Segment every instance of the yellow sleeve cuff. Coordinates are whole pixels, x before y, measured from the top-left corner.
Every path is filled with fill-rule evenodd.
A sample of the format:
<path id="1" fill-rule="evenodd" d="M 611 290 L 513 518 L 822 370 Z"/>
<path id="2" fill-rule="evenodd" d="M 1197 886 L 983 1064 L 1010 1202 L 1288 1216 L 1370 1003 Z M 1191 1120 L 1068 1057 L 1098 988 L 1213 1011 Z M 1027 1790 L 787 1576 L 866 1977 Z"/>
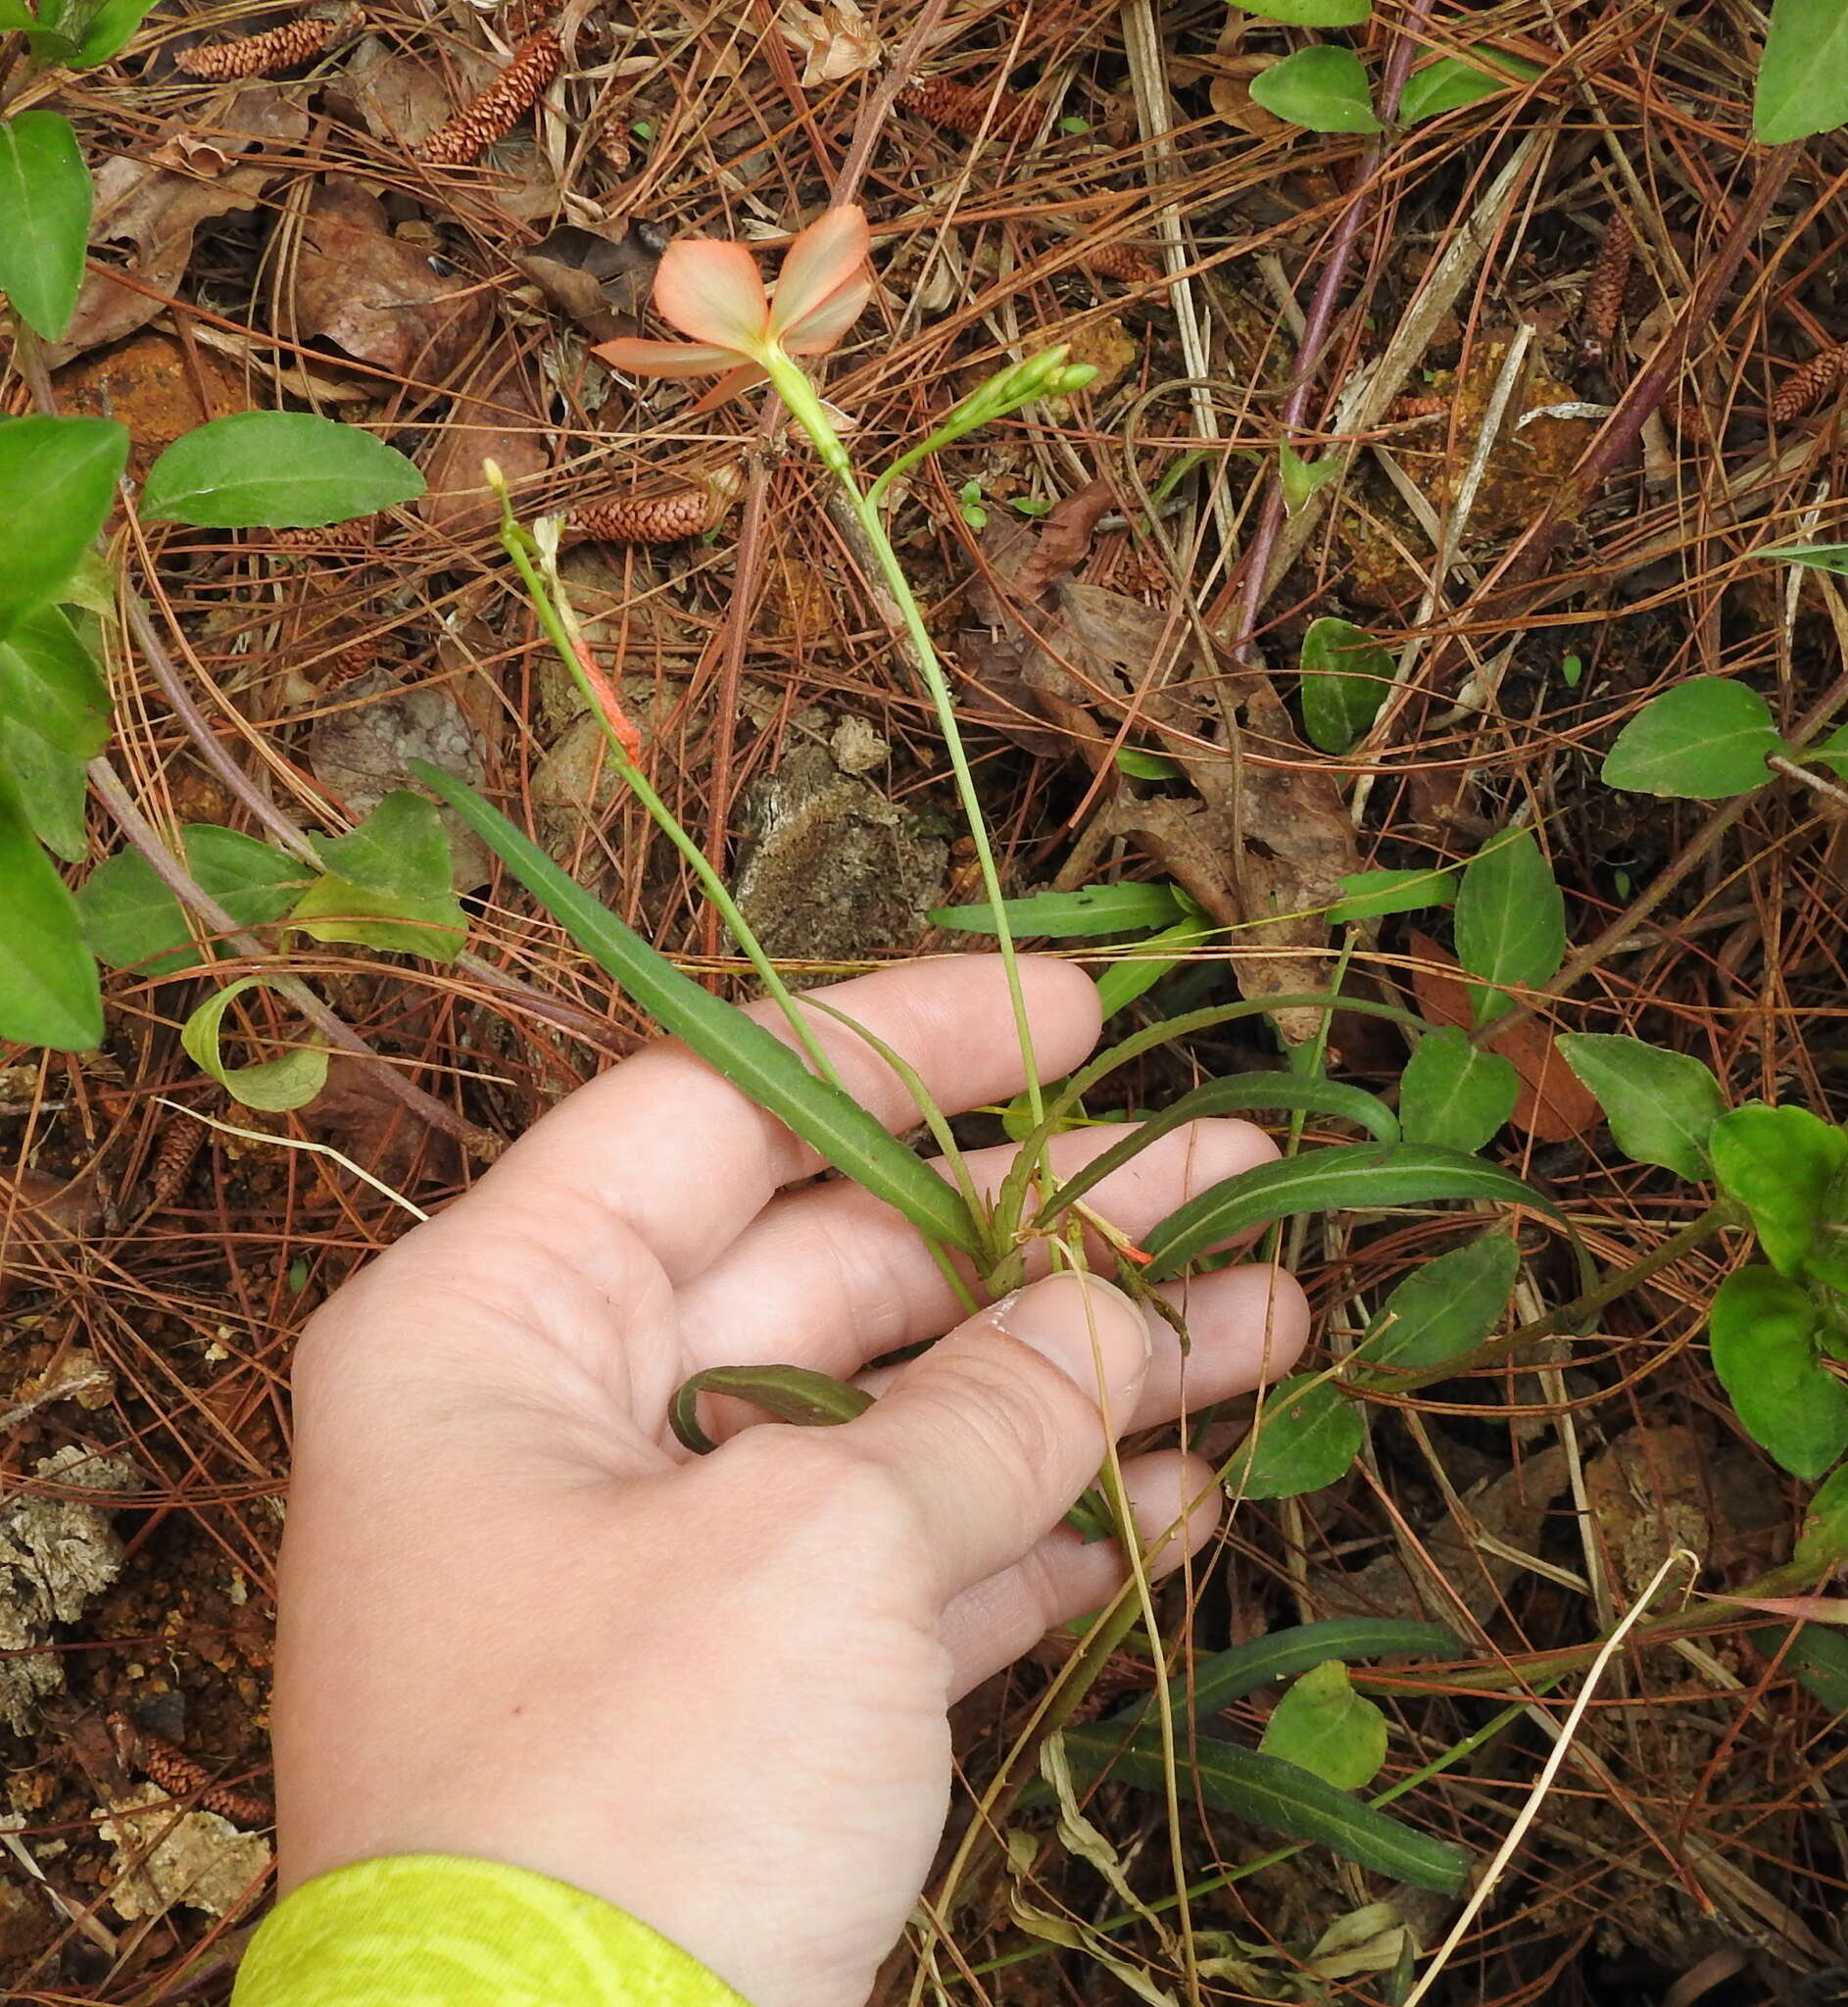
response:
<path id="1" fill-rule="evenodd" d="M 238 1973 L 230 2007 L 748 2007 L 739 1994 L 653 1929 L 595 1896 L 536 1873 L 496 1862 L 436 1855 L 384 1856 L 340 1869 L 303 1885 L 281 1902 L 258 1930 Z"/>

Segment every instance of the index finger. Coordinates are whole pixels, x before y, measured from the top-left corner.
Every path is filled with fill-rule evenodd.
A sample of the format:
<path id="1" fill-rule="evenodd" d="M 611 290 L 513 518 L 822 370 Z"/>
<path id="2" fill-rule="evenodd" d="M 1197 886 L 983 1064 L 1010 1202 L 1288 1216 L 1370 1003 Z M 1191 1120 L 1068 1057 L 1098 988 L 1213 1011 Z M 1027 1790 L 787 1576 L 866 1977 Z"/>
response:
<path id="1" fill-rule="evenodd" d="M 646 1049 L 573 1094 L 508 1151 L 478 1187 L 483 1198 L 517 1187 L 522 1213 L 542 1215 L 548 1190 L 571 1200 L 565 1213 L 579 1213 L 587 1196 L 615 1222 L 639 1236 L 676 1282 L 699 1272 L 752 1221 L 778 1190 L 824 1167 L 816 1152 L 679 1042 L 665 1041 Z M 930 1098 L 948 1114 L 1014 1095 L 1026 1081 L 1002 961 L 996 955 L 961 955 L 906 965 L 827 988 L 825 1000 L 893 1049 L 914 1068 Z M 1055 1079 L 1081 1061 L 1095 1041 L 1100 1016 L 1094 985 L 1080 969 L 1047 956 L 1023 956 L 1017 963 L 1041 1078 Z M 898 1132 L 918 1123 L 922 1113 L 895 1073 L 851 1027 L 816 1011 L 809 1020 L 848 1091 L 888 1128 Z M 789 1045 L 797 1041 L 775 1003 L 757 1003 L 747 1013 Z"/>

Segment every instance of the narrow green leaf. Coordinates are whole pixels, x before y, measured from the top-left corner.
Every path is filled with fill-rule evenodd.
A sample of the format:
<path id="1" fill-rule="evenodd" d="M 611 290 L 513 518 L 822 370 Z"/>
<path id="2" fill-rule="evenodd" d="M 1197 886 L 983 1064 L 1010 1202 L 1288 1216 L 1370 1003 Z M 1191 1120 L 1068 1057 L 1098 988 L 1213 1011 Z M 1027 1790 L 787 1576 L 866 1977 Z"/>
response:
<path id="1" fill-rule="evenodd" d="M 1339 881 L 1344 897 L 1330 909 L 1331 924 L 1351 924 L 1361 920 L 1452 905 L 1457 895 L 1458 878 L 1454 869 L 1378 869 L 1343 875 Z"/>
<path id="2" fill-rule="evenodd" d="M 1753 104 L 1753 131 L 1758 140 L 1771 146 L 1830 131 L 1848 121 L 1848 11 L 1839 0 L 1772 0 L 1769 31 L 1759 69 Z"/>
<path id="3" fill-rule="evenodd" d="M 87 943 L 107 965 L 118 968 L 134 966 L 150 977 L 192 966 L 200 959 L 184 911 L 138 852 L 127 851 L 108 859 L 93 872 L 76 897 Z M 240 928 L 255 928 L 280 919 L 309 880 L 309 868 L 270 846 L 236 832 L 210 825 L 186 825 L 180 833 L 182 857 L 194 881 L 227 909 Z"/>
<path id="4" fill-rule="evenodd" d="M 670 1405 L 669 1423 L 679 1443 L 697 1454 L 708 1454 L 717 1447 L 698 1422 L 698 1396 L 704 1392 L 750 1401 L 782 1422 L 798 1426 L 835 1426 L 853 1419 L 873 1404 L 873 1396 L 859 1388 L 813 1370 L 788 1364 L 711 1368 L 693 1375 L 679 1387 Z"/>
<path id="5" fill-rule="evenodd" d="M 0 638 L 8 638 L 23 618 L 58 593 L 108 517 L 126 458 L 129 436 L 124 426 L 103 418 L 27 416 L 0 420 L 0 494 L 25 505 L 0 540 Z"/>
<path id="6" fill-rule="evenodd" d="M 1313 745 L 1332 756 L 1345 754 L 1370 728 L 1392 688 L 1394 665 L 1391 656 L 1362 628 L 1337 617 L 1320 617 L 1312 622 L 1303 637 L 1299 653 L 1300 696 L 1305 731 Z"/>
<path id="7" fill-rule="evenodd" d="M 1602 765 L 1601 776 L 1607 786 L 1666 798 L 1712 800 L 1747 793 L 1768 783 L 1772 776 L 1764 761 L 1784 748 L 1765 699 L 1757 692 L 1730 678 L 1697 677 L 1676 685 L 1653 699 L 1623 729 Z"/>
<path id="8" fill-rule="evenodd" d="M 214 419 L 181 436 L 155 461 L 144 485 L 140 512 L 144 519 L 179 521 L 206 528 L 316 527 L 359 517 L 422 495 L 424 479 L 409 459 L 360 427 L 308 414 L 251 411 Z"/>
<path id="9" fill-rule="evenodd" d="M 1013 937 L 1074 938 L 1165 928 L 1185 916 L 1186 910 L 1170 885 L 1130 883 L 1089 887 L 1067 893 L 1049 892 L 1002 902 L 1001 908 Z M 987 936 L 997 935 L 998 929 L 993 906 L 985 904 L 932 909 L 927 916 L 936 926 Z"/>
<path id="10" fill-rule="evenodd" d="M 1383 1101 L 1360 1088 L 1321 1078 L 1269 1073 L 1234 1075 L 1192 1089 L 1165 1109 L 1138 1123 L 1133 1131 L 1061 1183 L 1035 1219 L 1036 1229 L 1047 1228 L 1103 1179 L 1127 1163 L 1161 1137 L 1192 1120 L 1262 1109 L 1288 1109 L 1334 1116 L 1360 1126 L 1384 1144 L 1398 1141 L 1399 1121 Z"/>
<path id="11" fill-rule="evenodd" d="M 1095 979 L 1103 1017 L 1107 1020 L 1165 977 L 1214 931 L 1211 921 L 1203 915 L 1189 915 L 1174 925 L 1137 944 L 1133 953 L 1124 952 L 1097 972 Z"/>
<path id="12" fill-rule="evenodd" d="M 1456 904 L 1454 933 L 1457 955 L 1466 971 L 1491 987 L 1472 989 L 1479 1023 L 1488 1023 L 1512 1006 L 1506 987 L 1541 991 L 1562 966 L 1567 943 L 1563 897 L 1533 832 L 1522 829 L 1502 832 L 1483 846 L 1463 871 Z"/>
<path id="13" fill-rule="evenodd" d="M 1313 462 L 1304 459 L 1286 441 L 1280 445 L 1280 482 L 1288 514 L 1294 514 L 1324 486 L 1339 474 L 1342 463 L 1339 455 L 1330 452 Z"/>
<path id="14" fill-rule="evenodd" d="M 74 903 L 54 866 L 36 843 L 15 784 L 0 763 L 0 1038 L 64 1051 L 87 1051 L 101 1045 L 104 1027 L 99 980 L 95 962 L 83 944 Z"/>
<path id="15" fill-rule="evenodd" d="M 1398 107 L 1398 122 L 1405 128 L 1510 89 L 1540 74 L 1538 66 L 1484 44 L 1474 47 L 1471 60 L 1455 56 L 1439 56 L 1414 72 L 1405 84 Z"/>
<path id="16" fill-rule="evenodd" d="M 1709 1343 L 1715 1371 L 1748 1434 L 1787 1470 L 1809 1482 L 1821 1477 L 1848 1448 L 1848 1390 L 1820 1364 L 1816 1340 L 1820 1317 L 1807 1293 L 1772 1268 L 1754 1265 L 1729 1274 L 1717 1293 L 1710 1313 Z"/>
<path id="17" fill-rule="evenodd" d="M 52 342 L 62 337 L 71 319 L 83 275 L 92 206 L 92 182 L 71 122 L 60 114 L 32 109 L 0 122 L 0 286 L 21 318 L 41 337 Z"/>
<path id="18" fill-rule="evenodd" d="M 1460 1028 L 1445 1026 L 1419 1040 L 1401 1078 L 1401 1113 L 1407 1142 L 1437 1144 L 1463 1151 L 1474 1151 L 1485 1144 L 1510 1119 L 1519 1092 L 1519 1075 L 1507 1057 L 1478 1048 Z"/>
<path id="19" fill-rule="evenodd" d="M 1724 1095 L 1711 1070 L 1694 1057 L 1662 1050 L 1626 1036 L 1565 1033 L 1556 1039 L 1557 1048 L 1578 1078 L 1600 1102 L 1616 1142 L 1634 1161 L 1663 1167 L 1695 1182 L 1710 1176 L 1708 1139 L 1716 1123 L 1726 1112 Z"/>
<path id="20" fill-rule="evenodd" d="M 1377 1704 L 1353 1690 L 1345 1666 L 1334 1658 L 1302 1674 L 1276 1704 L 1259 1744 L 1261 1752 L 1293 1764 L 1341 1790 L 1356 1790 L 1371 1782 L 1385 1763 L 1387 1744 L 1387 1720 Z"/>
<path id="21" fill-rule="evenodd" d="M 1277 117 L 1318 132 L 1371 133 L 1383 129 L 1373 109 L 1366 73 L 1358 56 L 1351 49 L 1320 43 L 1297 51 L 1252 77 L 1249 88 L 1254 101 Z"/>
<path id="22" fill-rule="evenodd" d="M 1810 1501 L 1793 1558 L 1796 1567 L 1809 1569 L 1817 1580 L 1848 1558 L 1848 1465 L 1844 1465 L 1825 1480 Z"/>
<path id="23" fill-rule="evenodd" d="M 1362 24 L 1370 17 L 1372 0 L 1231 0 L 1239 10 L 1264 19 L 1303 27 L 1348 26 Z"/>
<path id="24" fill-rule="evenodd" d="M 265 1112 L 282 1112 L 306 1105 L 319 1094 L 327 1076 L 328 1052 L 320 1046 L 301 1046 L 273 1059 L 240 1066 L 227 1065 L 220 1051 L 223 1017 L 231 1003 L 251 989 L 276 987 L 265 977 L 247 975 L 211 996 L 192 1012 L 181 1029 L 181 1042 L 190 1058 L 242 1104 Z"/>
<path id="25" fill-rule="evenodd" d="M 1767 1257 L 1782 1275 L 1801 1281 L 1816 1251 L 1819 1228 L 1839 1216 L 1837 1197 L 1844 1168 L 1848 1166 L 1848 1135 L 1804 1108 L 1751 1103 L 1722 1116 L 1709 1130 L 1708 1147 L 1715 1175 L 1724 1192 L 1747 1207 Z"/>
<path id="26" fill-rule="evenodd" d="M 1755 554 L 1766 560 L 1794 563 L 1838 574 L 1848 574 L 1848 544 L 1773 547 Z"/>
<path id="27" fill-rule="evenodd" d="M 1287 1498 L 1325 1488 L 1344 1475 L 1365 1442 L 1364 1420 L 1357 1405 L 1322 1375 L 1308 1374 L 1286 1379 L 1269 1392 L 1257 1424 L 1226 1464 L 1221 1480 L 1228 1495 L 1236 1499 Z"/>
<path id="28" fill-rule="evenodd" d="M 1164 1280 L 1181 1272 L 1196 1255 L 1226 1243 L 1246 1229 L 1297 1213 L 1378 1207 L 1449 1199 L 1482 1199 L 1535 1208 L 1563 1218 L 1556 1206 L 1508 1171 L 1456 1151 L 1427 1145 L 1381 1148 L 1370 1146 L 1331 1146 L 1259 1166 L 1213 1186 L 1166 1217 L 1143 1239 L 1144 1249 L 1151 1255 L 1150 1280 Z"/>
<path id="29" fill-rule="evenodd" d="M 1494 1332 L 1511 1295 L 1520 1266 L 1520 1250 L 1512 1233 L 1494 1231 L 1437 1257 L 1409 1276 L 1390 1293 L 1355 1353 L 1357 1385 L 1390 1388 L 1399 1373 L 1430 1371 L 1471 1351 Z"/>
<path id="30" fill-rule="evenodd" d="M 981 1230 L 958 1194 L 848 1095 L 808 1072 L 799 1055 L 759 1025 L 692 981 L 587 893 L 469 786 L 422 760 L 411 762 L 413 774 L 453 807 L 576 941 L 656 1021 L 682 1039 L 759 1106 L 783 1121 L 830 1163 L 940 1241 L 975 1253 L 983 1247 Z"/>
<path id="31" fill-rule="evenodd" d="M 1822 1624 L 1802 1624 L 1780 1658 L 1782 1667 L 1833 1717 L 1848 1716 L 1848 1637 Z M 1749 1633 L 1752 1643 L 1768 1659 L 1776 1657 L 1786 1635 L 1780 1627 L 1766 1626 Z"/>
<path id="32" fill-rule="evenodd" d="M 1184 770 L 1174 759 L 1137 748 L 1120 747 L 1114 755 L 1114 761 L 1119 770 L 1135 778 L 1151 781 L 1167 781 L 1182 778 Z"/>

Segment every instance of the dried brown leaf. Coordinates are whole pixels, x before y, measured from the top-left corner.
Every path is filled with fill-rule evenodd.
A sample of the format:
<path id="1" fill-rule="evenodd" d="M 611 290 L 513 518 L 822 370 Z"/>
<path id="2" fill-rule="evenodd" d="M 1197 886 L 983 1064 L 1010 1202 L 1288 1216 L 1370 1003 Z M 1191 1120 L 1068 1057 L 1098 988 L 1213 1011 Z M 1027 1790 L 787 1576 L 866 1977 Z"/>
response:
<path id="1" fill-rule="evenodd" d="M 804 62 L 800 81 L 803 89 L 854 75 L 874 67 L 883 55 L 880 40 L 854 0 L 820 0 L 817 7 L 804 6 L 801 0 L 784 0 L 776 16 L 777 32 Z"/>
<path id="2" fill-rule="evenodd" d="M 514 492 L 548 470 L 552 463 L 547 428 L 530 363 L 511 339 L 504 339 L 480 364 L 453 404 L 449 418 L 425 461 L 426 491 L 416 506 L 423 522 L 442 534 L 460 541 L 491 529 L 499 522 L 500 505 L 482 474 L 483 460 L 495 460 Z"/>

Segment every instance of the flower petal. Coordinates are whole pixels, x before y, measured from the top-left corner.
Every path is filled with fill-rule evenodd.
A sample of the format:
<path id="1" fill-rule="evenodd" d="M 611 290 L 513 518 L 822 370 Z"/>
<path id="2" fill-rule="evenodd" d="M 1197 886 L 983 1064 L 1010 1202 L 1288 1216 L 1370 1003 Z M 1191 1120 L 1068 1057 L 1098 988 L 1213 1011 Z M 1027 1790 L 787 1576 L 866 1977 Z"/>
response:
<path id="1" fill-rule="evenodd" d="M 769 318 L 771 335 L 784 335 L 858 274 L 870 254 L 870 234 L 864 211 L 855 205 L 831 209 L 795 238 L 785 254 Z"/>
<path id="2" fill-rule="evenodd" d="M 715 344 L 746 355 L 762 345 L 768 315 L 768 305 L 756 262 L 743 245 L 724 240 L 689 236 L 670 243 L 660 259 L 654 289 L 655 305 L 665 319 L 698 342 Z"/>
<path id="3" fill-rule="evenodd" d="M 612 368 L 630 374 L 675 378 L 705 374 L 734 367 L 738 355 L 730 348 L 622 337 L 595 347 L 591 352 Z"/>
<path id="4" fill-rule="evenodd" d="M 871 273 L 863 272 L 844 284 L 784 331 L 782 346 L 792 356 L 818 355 L 834 348 L 863 312 L 874 290 Z"/>
<path id="5" fill-rule="evenodd" d="M 685 416 L 692 416 L 710 411 L 757 383 L 767 379 L 767 371 L 754 364 L 749 364 L 732 370 L 688 408 Z"/>

